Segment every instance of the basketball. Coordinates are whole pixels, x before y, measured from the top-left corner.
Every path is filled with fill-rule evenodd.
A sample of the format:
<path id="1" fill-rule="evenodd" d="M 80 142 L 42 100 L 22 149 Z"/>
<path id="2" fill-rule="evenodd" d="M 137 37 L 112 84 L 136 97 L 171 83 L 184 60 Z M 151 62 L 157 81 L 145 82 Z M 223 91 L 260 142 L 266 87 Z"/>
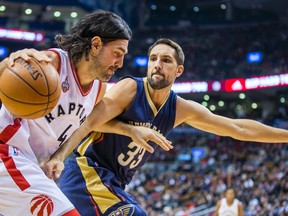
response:
<path id="1" fill-rule="evenodd" d="M 0 98 L 4 106 L 14 115 L 21 118 L 32 119 L 43 117 L 49 113 L 56 105 L 60 97 L 61 91 L 60 78 L 56 70 L 50 63 L 44 62 L 39 62 L 32 58 L 32 60 L 28 62 L 20 58 L 18 58 L 13 66 L 5 68 L 0 78 Z"/>

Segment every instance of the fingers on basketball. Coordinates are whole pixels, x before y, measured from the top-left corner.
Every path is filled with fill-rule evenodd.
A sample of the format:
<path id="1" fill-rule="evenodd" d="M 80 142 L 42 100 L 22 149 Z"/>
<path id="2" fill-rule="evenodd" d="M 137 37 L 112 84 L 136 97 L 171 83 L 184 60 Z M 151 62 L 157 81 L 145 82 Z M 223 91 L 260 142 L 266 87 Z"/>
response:
<path id="1" fill-rule="evenodd" d="M 59 100 L 61 92 L 60 78 L 59 75 L 55 69 L 50 63 L 37 61 L 33 57 L 29 62 L 22 59 L 18 58 L 13 66 L 5 68 L 0 78 L 0 98 L 6 109 L 16 116 L 23 118 L 33 119 L 42 117 L 46 115 L 55 107 Z"/>

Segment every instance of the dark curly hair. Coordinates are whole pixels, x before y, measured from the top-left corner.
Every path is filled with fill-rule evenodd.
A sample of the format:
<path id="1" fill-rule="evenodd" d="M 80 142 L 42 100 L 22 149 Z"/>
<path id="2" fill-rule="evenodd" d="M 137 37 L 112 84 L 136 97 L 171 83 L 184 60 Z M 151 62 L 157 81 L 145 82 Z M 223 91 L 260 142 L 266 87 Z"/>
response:
<path id="1" fill-rule="evenodd" d="M 99 36 L 104 44 L 113 41 L 121 39 L 131 40 L 132 36 L 132 32 L 130 28 L 126 22 L 120 17 L 114 13 L 107 11 L 97 10 L 92 13 L 85 16 L 72 28 L 69 34 L 65 35 L 58 34 L 55 38 L 58 47 L 68 52 L 69 57 L 72 59 L 73 65 L 80 61 L 84 52 L 86 60 L 88 60 L 89 53 L 91 46 L 91 41 L 94 36 Z"/>

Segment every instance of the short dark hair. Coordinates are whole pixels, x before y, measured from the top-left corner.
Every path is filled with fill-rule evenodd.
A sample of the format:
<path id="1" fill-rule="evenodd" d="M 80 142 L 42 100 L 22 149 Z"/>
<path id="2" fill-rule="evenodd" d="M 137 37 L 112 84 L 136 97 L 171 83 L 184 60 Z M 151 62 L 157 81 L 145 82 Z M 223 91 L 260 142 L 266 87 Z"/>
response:
<path id="1" fill-rule="evenodd" d="M 225 195 L 228 190 L 232 190 L 234 192 L 235 198 L 237 195 L 237 191 L 232 187 L 227 187 L 225 191 Z"/>
<path id="2" fill-rule="evenodd" d="M 126 22 L 120 17 L 114 13 L 107 11 L 101 10 L 97 10 L 92 13 L 85 16 L 73 27 L 71 29 L 70 33 L 65 35 L 58 34 L 55 38 L 58 47 L 68 52 L 68 54 L 72 60 L 73 64 L 75 64 L 80 61 L 84 53 L 87 59 L 91 46 L 91 41 L 94 36 L 99 36 L 104 44 L 113 41 L 121 39 L 131 40 L 132 36 L 132 32 L 130 28 Z"/>
<path id="3" fill-rule="evenodd" d="M 184 53 L 180 45 L 177 43 L 169 39 L 165 38 L 160 38 L 153 44 L 149 47 L 148 52 L 148 58 L 150 55 L 151 51 L 156 45 L 161 44 L 165 44 L 171 47 L 176 51 L 176 55 L 175 58 L 177 62 L 178 65 L 184 65 L 185 57 Z"/>

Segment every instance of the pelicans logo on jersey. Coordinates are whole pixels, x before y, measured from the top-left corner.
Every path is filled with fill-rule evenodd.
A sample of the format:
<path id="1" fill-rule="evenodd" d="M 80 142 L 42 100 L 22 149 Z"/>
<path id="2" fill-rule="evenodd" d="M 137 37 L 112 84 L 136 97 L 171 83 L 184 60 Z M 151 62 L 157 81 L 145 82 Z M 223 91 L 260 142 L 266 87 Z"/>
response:
<path id="1" fill-rule="evenodd" d="M 134 206 L 129 204 L 129 205 L 122 206 L 115 211 L 113 211 L 113 212 L 108 215 L 110 216 L 132 216 L 135 210 L 135 207 Z"/>

